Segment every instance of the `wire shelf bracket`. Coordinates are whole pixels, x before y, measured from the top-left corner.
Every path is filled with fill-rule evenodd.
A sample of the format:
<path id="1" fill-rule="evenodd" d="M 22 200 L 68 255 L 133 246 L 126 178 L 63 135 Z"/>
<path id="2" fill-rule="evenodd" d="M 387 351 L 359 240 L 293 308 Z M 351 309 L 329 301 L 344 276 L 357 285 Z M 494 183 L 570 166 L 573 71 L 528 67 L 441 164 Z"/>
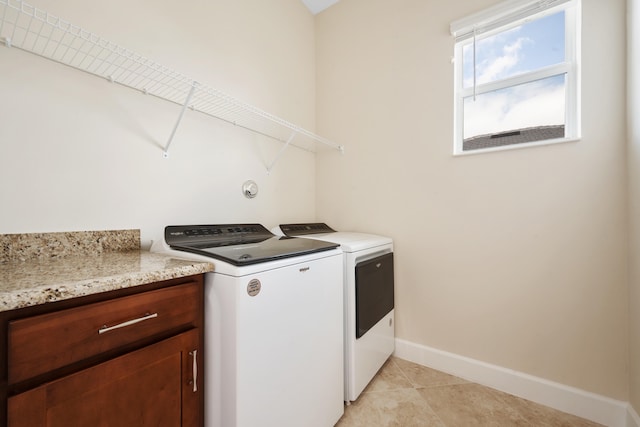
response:
<path id="1" fill-rule="evenodd" d="M 290 136 L 286 142 L 281 148 L 272 162 L 267 168 L 267 174 L 269 174 L 284 152 L 289 146 L 293 140 L 297 133 L 293 132 Z"/>
<path id="2" fill-rule="evenodd" d="M 269 173 L 284 150 L 291 145 L 314 152 L 317 142 L 344 153 L 344 147 L 294 124 L 188 77 L 59 18 L 20 0 L 0 0 L 0 41 L 7 47 L 14 47 L 108 80 L 181 106 L 179 117 L 163 150 L 163 157 L 168 157 L 168 151 L 187 108 L 279 141 L 284 144 L 273 163 L 267 168 Z M 296 143 L 292 142 L 295 135 Z"/>
<path id="3" fill-rule="evenodd" d="M 169 154 L 168 151 L 172 141 L 174 137 L 178 127 L 181 122 L 185 112 L 197 87 L 197 83 L 195 81 L 191 87 L 182 108 L 176 123 L 167 142 L 164 149 L 163 156 L 164 158 L 168 158 Z"/>

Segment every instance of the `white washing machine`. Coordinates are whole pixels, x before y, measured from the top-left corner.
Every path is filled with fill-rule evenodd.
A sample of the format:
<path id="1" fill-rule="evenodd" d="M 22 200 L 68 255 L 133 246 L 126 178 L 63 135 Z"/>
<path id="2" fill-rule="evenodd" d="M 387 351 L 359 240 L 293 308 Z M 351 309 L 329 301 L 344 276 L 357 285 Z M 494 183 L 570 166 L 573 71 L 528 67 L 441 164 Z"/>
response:
<path id="1" fill-rule="evenodd" d="M 309 223 L 305 224 L 282 224 L 271 231 L 277 234 L 338 243 L 343 252 L 344 266 L 344 304 L 345 369 L 344 400 L 348 403 L 356 400 L 361 393 L 395 349 L 394 318 L 394 288 L 393 243 L 391 238 L 370 234 L 351 232 L 337 232 L 324 223 Z"/>
<path id="2" fill-rule="evenodd" d="M 205 260 L 214 263 L 215 272 L 205 274 L 204 286 L 205 300 L 205 427 L 232 427 L 333 426 L 343 414 L 343 324 L 342 253 L 334 243 L 276 236 L 259 224 L 169 226 L 165 228 L 165 241 L 153 243 L 151 251 L 168 253 L 175 257 Z"/>

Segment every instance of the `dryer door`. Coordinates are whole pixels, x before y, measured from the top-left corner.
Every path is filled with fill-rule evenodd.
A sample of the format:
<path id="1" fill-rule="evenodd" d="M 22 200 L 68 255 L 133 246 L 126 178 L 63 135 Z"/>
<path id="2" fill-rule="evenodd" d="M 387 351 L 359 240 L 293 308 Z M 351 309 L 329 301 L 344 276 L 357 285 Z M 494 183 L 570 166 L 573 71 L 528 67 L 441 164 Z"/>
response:
<path id="1" fill-rule="evenodd" d="M 394 282 L 393 253 L 388 253 L 381 256 L 358 263 L 355 268 L 356 283 L 355 287 L 356 305 L 356 338 L 360 338 L 363 335 L 394 308 Z"/>

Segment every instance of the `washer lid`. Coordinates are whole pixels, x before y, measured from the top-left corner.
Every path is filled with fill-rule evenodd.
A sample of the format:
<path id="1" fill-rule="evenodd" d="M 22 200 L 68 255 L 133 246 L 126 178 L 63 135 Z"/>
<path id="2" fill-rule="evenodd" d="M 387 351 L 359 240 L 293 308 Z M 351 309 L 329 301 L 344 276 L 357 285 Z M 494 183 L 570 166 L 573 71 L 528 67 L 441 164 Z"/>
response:
<path id="1" fill-rule="evenodd" d="M 290 237 L 280 237 L 273 234 L 260 224 L 229 224 L 225 225 L 204 225 L 170 226 L 165 227 L 165 240 L 172 249 L 193 253 L 222 260 L 237 266 L 261 263 L 279 259 L 304 255 L 336 248 L 338 244 L 319 240 L 301 239 Z"/>

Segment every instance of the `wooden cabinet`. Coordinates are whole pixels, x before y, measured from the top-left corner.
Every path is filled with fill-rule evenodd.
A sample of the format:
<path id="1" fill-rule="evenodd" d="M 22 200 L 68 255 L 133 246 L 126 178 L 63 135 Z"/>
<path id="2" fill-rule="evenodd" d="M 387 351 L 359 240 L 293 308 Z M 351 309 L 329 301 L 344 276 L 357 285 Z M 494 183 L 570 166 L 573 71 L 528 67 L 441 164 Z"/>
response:
<path id="1" fill-rule="evenodd" d="M 141 426 L 172 426 L 198 427 L 203 425 L 203 381 L 202 334 L 203 309 L 202 276 L 194 276 L 188 282 L 169 281 L 131 295 L 109 294 L 107 299 L 30 316 L 5 319 L 7 342 L 7 381 L 6 418 L 8 427 Z"/>

